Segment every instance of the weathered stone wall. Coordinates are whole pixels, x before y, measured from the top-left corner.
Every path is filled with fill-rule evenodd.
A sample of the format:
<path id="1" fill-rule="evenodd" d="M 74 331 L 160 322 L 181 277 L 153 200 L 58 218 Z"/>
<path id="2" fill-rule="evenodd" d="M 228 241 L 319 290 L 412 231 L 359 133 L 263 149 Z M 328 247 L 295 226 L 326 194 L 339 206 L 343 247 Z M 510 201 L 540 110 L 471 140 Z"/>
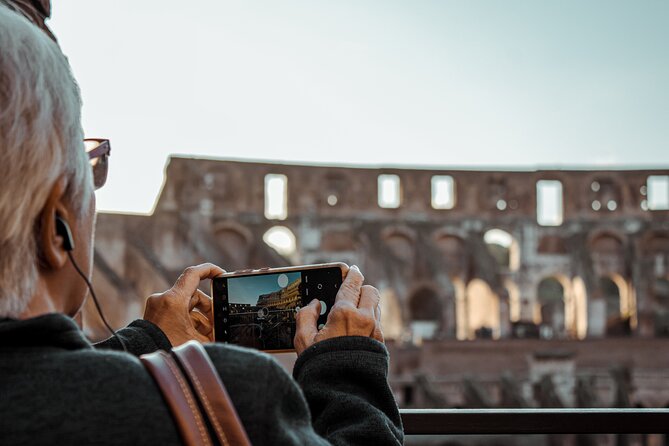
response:
<path id="1" fill-rule="evenodd" d="M 566 170 L 522 172 L 304 166 L 171 157 L 166 169 L 166 181 L 150 216 L 99 214 L 97 227 L 95 283 L 114 322 L 119 325 L 141 315 L 142 301 L 151 293 L 167 288 L 185 266 L 211 260 L 228 270 L 339 260 L 360 266 L 369 281 L 382 291 L 385 331 L 399 349 L 420 345 L 423 339 L 439 340 L 489 338 L 591 339 L 608 336 L 654 337 L 662 335 L 669 308 L 669 211 L 648 210 L 646 183 L 648 175 L 669 175 L 669 170 L 634 170 L 628 171 Z M 537 223 L 537 185 L 538 180 L 558 180 L 562 183 L 563 221 L 559 226 L 542 226 Z M 266 174 L 281 174 L 287 177 L 287 216 L 283 221 L 265 218 L 265 178 Z M 397 209 L 380 208 L 377 202 L 379 174 L 398 175 L 401 186 L 401 203 Z M 433 175 L 449 175 L 454 181 L 455 205 L 452 209 L 433 209 L 431 183 Z M 294 233 L 297 251 L 283 257 L 262 241 L 266 232 L 277 225 Z M 485 241 L 486 232 L 500 229 L 510 242 L 506 247 Z M 87 311 L 86 322 L 92 336 L 104 335 L 94 315 Z"/>
<path id="2" fill-rule="evenodd" d="M 616 392 L 622 384 L 616 375 L 619 369 L 631 370 L 630 406 L 665 407 L 669 404 L 669 356 L 657 355 L 658 351 L 669 351 L 669 339 L 647 339 L 643 338 L 617 339 L 609 338 L 577 341 L 563 340 L 534 340 L 530 339 L 459 341 L 448 340 L 426 341 L 419 347 L 388 343 L 391 354 L 391 383 L 401 405 L 419 407 L 432 407 L 431 394 L 439 394 L 447 407 L 482 407 L 482 403 L 473 401 L 467 387 L 475 386 L 483 390 L 491 407 L 541 407 L 542 392 L 538 385 L 544 376 L 549 376 L 561 404 L 567 407 L 613 407 L 621 405 L 616 400 Z M 512 398 L 505 398 L 504 392 L 514 387 L 518 404 L 511 404 Z M 579 380 L 588 384 L 587 392 L 579 388 Z"/>

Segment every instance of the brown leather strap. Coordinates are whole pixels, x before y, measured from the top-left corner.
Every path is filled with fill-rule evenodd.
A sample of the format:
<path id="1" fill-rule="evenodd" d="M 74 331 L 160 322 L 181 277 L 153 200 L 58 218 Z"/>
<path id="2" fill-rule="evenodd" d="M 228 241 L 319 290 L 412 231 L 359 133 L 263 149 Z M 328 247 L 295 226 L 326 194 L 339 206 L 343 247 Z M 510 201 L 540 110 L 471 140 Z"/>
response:
<path id="1" fill-rule="evenodd" d="M 180 432 L 183 442 L 188 446 L 212 446 L 212 442 L 194 396 L 187 382 L 175 360 L 169 355 L 162 351 L 140 356 L 141 361 L 153 377 L 164 397 Z"/>
<path id="2" fill-rule="evenodd" d="M 199 401 L 220 444 L 224 446 L 246 446 L 251 444 L 244 428 L 224 386 L 214 366 L 204 348 L 199 342 L 191 341 L 173 349 L 173 354 L 188 379 Z"/>

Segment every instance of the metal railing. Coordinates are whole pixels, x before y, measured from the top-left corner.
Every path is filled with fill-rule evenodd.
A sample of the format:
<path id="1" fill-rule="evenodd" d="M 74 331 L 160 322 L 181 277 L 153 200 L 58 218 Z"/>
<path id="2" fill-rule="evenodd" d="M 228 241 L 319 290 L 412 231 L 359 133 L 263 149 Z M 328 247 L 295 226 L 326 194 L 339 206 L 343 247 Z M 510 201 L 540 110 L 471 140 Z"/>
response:
<path id="1" fill-rule="evenodd" d="M 669 409 L 401 409 L 400 411 L 406 435 L 441 435 L 534 434 L 650 434 L 669 433 Z"/>

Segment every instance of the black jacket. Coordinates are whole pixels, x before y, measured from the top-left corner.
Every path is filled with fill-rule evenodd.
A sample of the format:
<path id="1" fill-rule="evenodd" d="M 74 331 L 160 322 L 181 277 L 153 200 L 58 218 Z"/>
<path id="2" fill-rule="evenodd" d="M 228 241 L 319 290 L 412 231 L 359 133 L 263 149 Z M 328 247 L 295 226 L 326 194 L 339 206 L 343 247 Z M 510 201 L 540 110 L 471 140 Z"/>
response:
<path id="1" fill-rule="evenodd" d="M 103 348 L 118 348 L 118 341 L 111 339 L 93 347 L 71 319 L 57 313 L 22 321 L 0 320 L 0 444 L 27 444 L 88 445 L 92 444 L 163 445 L 182 444 L 160 393 L 136 356 Z M 318 343 L 299 356 L 294 369 L 294 381 L 269 355 L 229 345 L 209 344 L 206 348 L 225 384 L 253 444 L 350 444 L 371 445 L 402 444 L 403 435 L 397 406 L 387 383 L 388 353 L 382 344 L 368 338 L 342 337 Z M 171 347 L 165 335 L 154 325 L 145 321 L 136 321 L 118 332 L 134 355 Z"/>

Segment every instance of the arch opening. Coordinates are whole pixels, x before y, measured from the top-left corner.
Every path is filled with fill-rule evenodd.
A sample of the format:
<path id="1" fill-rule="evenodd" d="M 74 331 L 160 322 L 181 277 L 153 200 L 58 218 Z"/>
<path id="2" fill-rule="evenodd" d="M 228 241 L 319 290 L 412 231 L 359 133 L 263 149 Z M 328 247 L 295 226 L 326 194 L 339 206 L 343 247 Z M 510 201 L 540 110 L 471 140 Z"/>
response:
<path id="1" fill-rule="evenodd" d="M 215 229 L 214 236 L 218 246 L 217 247 L 224 256 L 227 267 L 240 268 L 248 266 L 249 256 L 249 251 L 252 241 L 252 236 L 246 229 L 231 224 L 229 225 L 221 225 Z"/>
<path id="2" fill-rule="evenodd" d="M 414 241 L 411 235 L 403 231 L 396 230 L 394 231 L 390 231 L 383 235 L 383 240 L 388 249 L 393 257 L 404 262 L 411 262 L 414 257 Z"/>
<path id="3" fill-rule="evenodd" d="M 411 320 L 410 325 L 414 338 L 421 339 L 431 339 L 436 335 L 441 326 L 442 304 L 436 292 L 432 288 L 426 287 L 421 287 L 412 293 L 409 300 L 409 308 Z"/>
<path id="4" fill-rule="evenodd" d="M 508 232 L 500 229 L 490 229 L 484 233 L 484 241 L 489 252 L 496 261 L 499 266 L 510 271 L 514 271 L 518 269 L 520 264 L 520 252 L 519 245 L 515 238 Z"/>
<path id="5" fill-rule="evenodd" d="M 631 334 L 631 313 L 627 285 L 624 279 L 617 275 L 600 277 L 598 283 L 604 302 L 605 314 L 605 332 L 607 336 L 627 336 Z"/>
<path id="6" fill-rule="evenodd" d="M 480 338 L 484 339 L 499 338 L 500 332 L 500 306 L 499 297 L 493 292 L 488 284 L 480 279 L 474 279 L 468 284 L 466 296 L 467 302 L 467 323 L 468 339 Z"/>
<path id="7" fill-rule="evenodd" d="M 274 226 L 264 233 L 263 238 L 265 243 L 274 249 L 280 254 L 286 257 L 290 257 L 295 255 L 297 251 L 297 246 L 296 237 L 290 229 L 284 226 Z"/>
<path id="8" fill-rule="evenodd" d="M 604 232 L 594 237 L 590 242 L 590 247 L 591 255 L 595 269 L 600 275 L 620 274 L 624 269 L 624 248 L 622 239 L 618 236 L 612 233 Z"/>
<path id="9" fill-rule="evenodd" d="M 447 274 L 451 277 L 460 275 L 465 272 L 467 263 L 467 252 L 465 246 L 465 242 L 458 236 L 447 234 L 442 234 L 435 237 L 435 244 L 441 255 Z"/>
<path id="10" fill-rule="evenodd" d="M 540 337 L 548 339 L 564 337 L 566 324 L 566 310 L 565 288 L 557 278 L 551 277 L 543 279 L 538 285 L 537 290 L 537 307 L 538 313 L 537 318 L 540 322 Z"/>

